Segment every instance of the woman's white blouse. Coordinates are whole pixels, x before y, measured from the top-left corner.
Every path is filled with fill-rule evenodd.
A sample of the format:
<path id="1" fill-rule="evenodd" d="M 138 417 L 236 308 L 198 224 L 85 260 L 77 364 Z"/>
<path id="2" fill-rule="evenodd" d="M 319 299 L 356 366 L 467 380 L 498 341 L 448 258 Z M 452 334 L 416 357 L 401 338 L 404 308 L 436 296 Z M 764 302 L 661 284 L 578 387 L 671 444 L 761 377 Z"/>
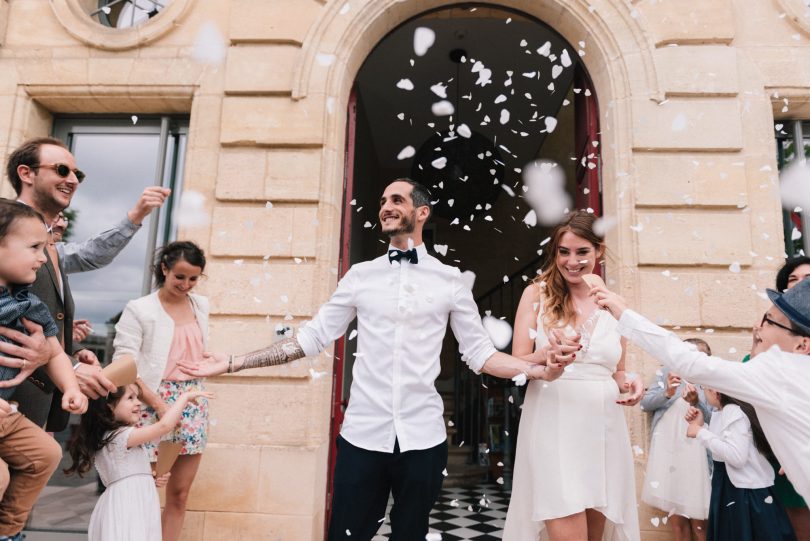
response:
<path id="1" fill-rule="evenodd" d="M 116 326 L 113 360 L 127 354 L 132 355 L 136 360 L 139 376 L 150 389 L 157 390 L 165 369 L 174 333 L 174 321 L 162 307 L 156 291 L 146 296 L 128 302 Z M 189 293 L 189 300 L 203 337 L 203 346 L 207 345 L 208 333 L 209 302 L 206 297 Z"/>

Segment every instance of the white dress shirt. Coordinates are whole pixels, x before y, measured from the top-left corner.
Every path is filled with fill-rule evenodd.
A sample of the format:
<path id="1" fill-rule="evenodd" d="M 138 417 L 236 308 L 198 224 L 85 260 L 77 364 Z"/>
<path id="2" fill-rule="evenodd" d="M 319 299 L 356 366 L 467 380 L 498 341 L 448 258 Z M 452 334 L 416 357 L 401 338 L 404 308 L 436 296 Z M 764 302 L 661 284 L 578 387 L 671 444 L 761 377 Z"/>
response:
<path id="1" fill-rule="evenodd" d="M 716 357 L 709 357 L 690 344 L 683 342 L 675 334 L 655 325 L 639 314 L 629 309 L 622 314 L 618 329 L 621 334 L 662 362 L 670 369 L 691 382 L 708 386 L 754 406 L 768 442 L 796 490 L 806 499 L 810 499 L 810 391 L 810 356 L 785 352 L 774 346 L 746 363 L 732 362 Z"/>
<path id="2" fill-rule="evenodd" d="M 725 463 L 728 476 L 732 484 L 738 488 L 751 489 L 766 488 L 774 485 L 774 470 L 766 458 L 758 451 L 754 442 L 750 420 L 737 404 L 730 404 L 714 414 L 708 428 L 704 427 L 697 433 L 697 438 L 711 453 L 714 460 Z"/>
<path id="3" fill-rule="evenodd" d="M 433 385 L 440 372 L 440 354 L 448 320 L 459 345 L 462 358 L 473 371 L 479 372 L 486 361 L 496 350 L 484 329 L 470 289 L 463 283 L 459 269 L 446 265 L 429 255 L 424 245 L 416 246 L 418 264 L 412 264 L 406 260 L 390 263 L 387 254 L 373 260 L 353 265 L 341 280 L 330 300 L 321 307 L 315 318 L 300 329 L 297 338 L 307 356 L 316 355 L 344 333 L 356 315 L 358 322 L 357 347 L 349 403 L 341 431 L 341 436 L 354 446 L 373 451 L 393 452 L 396 439 L 402 452 L 434 447 L 446 440 L 442 400 Z"/>

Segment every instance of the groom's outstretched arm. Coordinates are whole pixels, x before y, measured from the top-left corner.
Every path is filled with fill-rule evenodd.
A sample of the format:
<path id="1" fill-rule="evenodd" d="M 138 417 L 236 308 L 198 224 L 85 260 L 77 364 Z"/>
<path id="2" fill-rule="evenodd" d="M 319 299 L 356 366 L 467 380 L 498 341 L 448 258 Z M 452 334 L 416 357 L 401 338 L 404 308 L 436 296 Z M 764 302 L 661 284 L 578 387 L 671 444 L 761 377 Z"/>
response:
<path id="1" fill-rule="evenodd" d="M 193 363 L 183 362 L 177 364 L 183 373 L 196 377 L 207 377 L 249 369 L 284 364 L 306 356 L 315 356 L 325 349 L 331 342 L 343 335 L 351 322 L 356 317 L 355 296 L 355 277 L 351 268 L 339 283 L 336 290 L 331 297 L 319 310 L 315 318 L 300 328 L 296 337 L 284 339 L 265 348 L 241 355 L 215 354 L 205 353 L 205 363 Z"/>

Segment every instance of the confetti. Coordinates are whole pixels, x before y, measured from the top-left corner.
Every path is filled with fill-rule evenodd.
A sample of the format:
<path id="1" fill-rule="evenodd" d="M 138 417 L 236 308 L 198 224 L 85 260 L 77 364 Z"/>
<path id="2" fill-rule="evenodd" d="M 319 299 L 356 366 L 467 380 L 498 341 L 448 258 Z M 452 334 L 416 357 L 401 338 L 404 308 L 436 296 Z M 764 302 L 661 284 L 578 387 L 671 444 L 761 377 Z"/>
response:
<path id="1" fill-rule="evenodd" d="M 565 212 L 571 205 L 571 199 L 565 190 L 565 178 L 561 167 L 555 162 L 544 160 L 538 160 L 527 165 L 523 173 L 523 181 L 526 200 L 536 212 L 537 221 L 544 226 L 552 226 L 559 222 Z"/>
<path id="2" fill-rule="evenodd" d="M 741 271 L 741 267 L 739 262 L 735 261 L 729 265 L 729 271 L 733 273 L 740 273 Z"/>
<path id="3" fill-rule="evenodd" d="M 201 193 L 193 190 L 186 190 L 181 195 L 179 204 L 174 214 L 174 219 L 178 226 L 190 228 L 201 227 L 207 225 L 210 221 L 208 212 L 205 208 L 206 197 Z"/>
<path id="4" fill-rule="evenodd" d="M 438 83 L 431 86 L 430 89 L 434 94 L 441 98 L 446 99 L 447 97 L 447 86 L 441 83 Z"/>
<path id="5" fill-rule="evenodd" d="M 191 56 L 196 61 L 203 64 L 217 65 L 222 63 L 225 59 L 227 52 L 227 45 L 224 37 L 214 22 L 209 21 L 202 25 L 195 39 Z"/>
<path id="6" fill-rule="evenodd" d="M 136 115 L 132 115 L 131 118 L 133 125 L 137 124 L 138 120 L 138 116 Z"/>
<path id="7" fill-rule="evenodd" d="M 414 85 L 411 81 L 410 79 L 405 78 L 399 80 L 396 85 L 397 88 L 402 89 L 408 91 L 410 91 L 414 89 Z"/>
<path id="8" fill-rule="evenodd" d="M 425 55 L 430 47 L 435 43 L 435 32 L 429 28 L 425 27 L 417 27 L 414 33 L 414 40 L 413 45 L 415 54 L 420 57 Z"/>
<path id="9" fill-rule="evenodd" d="M 447 158 L 445 157 L 439 157 L 431 162 L 431 164 L 434 168 L 438 169 L 442 169 L 446 166 L 447 162 Z"/>
<path id="10" fill-rule="evenodd" d="M 485 316 L 482 320 L 483 326 L 496 348 L 500 350 L 506 348 L 511 341 L 512 335 L 512 326 L 507 322 L 491 316 Z M 518 374 L 524 376 L 524 384 L 525 382 L 525 374 Z"/>
<path id="11" fill-rule="evenodd" d="M 797 207 L 810 209 L 810 168 L 806 162 L 802 163 L 797 160 L 795 160 L 782 170 L 780 177 L 780 192 L 783 208 L 789 211 L 793 211 Z"/>
<path id="12" fill-rule="evenodd" d="M 413 146 L 408 145 L 401 150 L 397 156 L 397 160 L 402 160 L 410 158 L 415 155 L 415 150 Z"/>
<path id="13" fill-rule="evenodd" d="M 470 138 L 472 134 L 471 129 L 465 124 L 460 124 L 456 130 L 458 134 L 465 138 Z"/>
<path id="14" fill-rule="evenodd" d="M 318 64 L 324 67 L 328 67 L 334 62 L 336 58 L 334 54 L 318 53 L 316 56 L 316 60 Z"/>
<path id="15" fill-rule="evenodd" d="M 433 104 L 431 108 L 432 113 L 436 116 L 448 116 L 453 114 L 455 109 L 452 103 L 446 100 L 442 100 Z"/>

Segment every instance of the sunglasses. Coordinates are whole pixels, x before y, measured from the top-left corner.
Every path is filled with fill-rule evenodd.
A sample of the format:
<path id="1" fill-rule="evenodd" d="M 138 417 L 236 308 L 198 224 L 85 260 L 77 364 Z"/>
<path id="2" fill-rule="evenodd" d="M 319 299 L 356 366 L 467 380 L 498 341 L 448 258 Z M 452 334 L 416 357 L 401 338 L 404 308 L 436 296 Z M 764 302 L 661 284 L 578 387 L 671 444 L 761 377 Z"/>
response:
<path id="1" fill-rule="evenodd" d="M 801 336 L 807 336 L 807 335 L 788 326 L 776 322 L 768 317 L 766 312 L 766 314 L 764 314 L 759 326 L 764 327 L 766 323 L 780 328 L 789 332 L 794 335 Z"/>
<path id="2" fill-rule="evenodd" d="M 33 169 L 44 168 L 52 169 L 62 178 L 68 178 L 71 172 L 75 175 L 78 182 L 81 183 L 85 178 L 85 173 L 78 169 L 71 169 L 68 165 L 60 163 L 53 164 L 41 164 L 32 167 Z"/>

